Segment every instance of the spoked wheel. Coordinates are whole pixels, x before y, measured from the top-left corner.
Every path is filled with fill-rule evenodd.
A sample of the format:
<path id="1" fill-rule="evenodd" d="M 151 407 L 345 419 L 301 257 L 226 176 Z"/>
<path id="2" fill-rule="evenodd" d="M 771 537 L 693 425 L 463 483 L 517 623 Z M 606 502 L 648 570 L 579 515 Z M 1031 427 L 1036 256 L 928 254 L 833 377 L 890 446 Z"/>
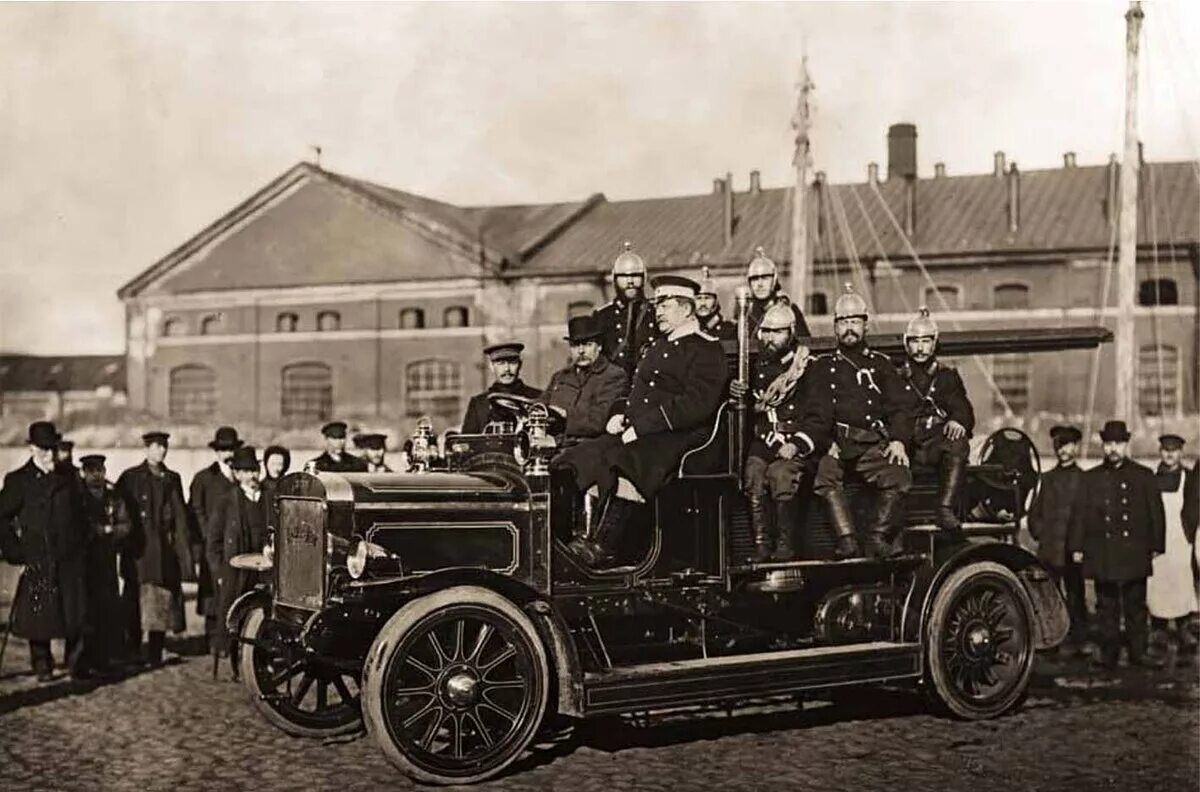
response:
<path id="1" fill-rule="evenodd" d="M 1027 692 L 1034 662 L 1032 608 L 1028 594 L 1014 573 L 1005 566 L 992 562 L 977 562 L 951 573 L 935 597 L 927 632 L 928 682 L 940 703 L 953 714 L 966 719 L 982 719 L 998 716 L 1018 705 Z"/>
<path id="2" fill-rule="evenodd" d="M 282 651 L 274 652 L 264 648 L 275 638 L 262 610 L 256 608 L 243 621 L 241 635 L 244 640 L 260 640 L 260 645 L 241 644 L 239 658 L 241 678 L 248 690 L 256 707 L 267 720 L 285 732 L 294 736 L 320 738 L 349 734 L 362 728 L 357 676 L 332 667 L 320 666 L 306 659 L 298 659 Z"/>
<path id="3" fill-rule="evenodd" d="M 547 706 L 549 669 L 545 650 L 530 619 L 510 601 L 491 590 L 470 586 L 460 586 L 433 593 L 406 605 L 387 622 L 371 647 L 364 672 L 364 715 L 369 732 L 392 763 L 417 781 L 439 784 L 467 784 L 494 776 L 519 757 L 536 734 Z"/>

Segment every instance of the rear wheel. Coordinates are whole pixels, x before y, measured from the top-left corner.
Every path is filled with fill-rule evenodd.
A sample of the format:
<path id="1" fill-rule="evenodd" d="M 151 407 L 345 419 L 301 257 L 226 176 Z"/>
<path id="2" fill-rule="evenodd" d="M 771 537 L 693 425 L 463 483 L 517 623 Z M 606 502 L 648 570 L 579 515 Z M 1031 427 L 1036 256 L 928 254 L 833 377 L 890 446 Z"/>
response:
<path id="1" fill-rule="evenodd" d="M 416 781 L 438 784 L 467 784 L 487 779 L 501 772 L 526 750 L 541 724 L 549 696 L 549 670 L 546 652 L 530 619 L 508 599 L 486 588 L 459 586 L 432 593 L 402 607 L 386 624 L 371 647 L 364 672 L 364 714 L 368 730 L 390 761 Z"/>
<path id="2" fill-rule="evenodd" d="M 994 562 L 976 562 L 952 573 L 936 593 L 926 632 L 927 682 L 936 701 L 952 714 L 965 719 L 984 719 L 998 716 L 1019 705 L 1026 695 L 1034 663 L 1032 605 L 1022 583 L 1009 568 Z"/>

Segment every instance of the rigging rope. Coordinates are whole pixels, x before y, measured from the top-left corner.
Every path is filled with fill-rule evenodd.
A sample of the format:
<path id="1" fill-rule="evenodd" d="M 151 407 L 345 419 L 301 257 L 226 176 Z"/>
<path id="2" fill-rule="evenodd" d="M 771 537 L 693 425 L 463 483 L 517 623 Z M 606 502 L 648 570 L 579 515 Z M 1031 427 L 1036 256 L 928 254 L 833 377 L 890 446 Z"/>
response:
<path id="1" fill-rule="evenodd" d="M 889 258 L 879 235 L 866 209 L 864 202 L 858 194 L 855 185 L 849 185 L 850 190 L 856 201 L 862 216 L 867 225 L 868 230 L 879 252 L 880 257 L 893 274 L 891 278 L 894 288 L 905 308 L 905 312 L 909 314 L 914 313 L 912 306 L 908 300 L 905 290 L 900 285 L 899 271 L 894 269 Z"/>

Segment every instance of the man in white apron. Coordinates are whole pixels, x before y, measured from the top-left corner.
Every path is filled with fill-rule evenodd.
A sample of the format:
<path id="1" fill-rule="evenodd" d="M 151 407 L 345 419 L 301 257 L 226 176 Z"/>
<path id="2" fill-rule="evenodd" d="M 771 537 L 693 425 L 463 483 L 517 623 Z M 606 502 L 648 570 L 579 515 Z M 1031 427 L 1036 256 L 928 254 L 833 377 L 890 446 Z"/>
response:
<path id="1" fill-rule="evenodd" d="M 1167 642 L 1167 632 L 1173 621 L 1175 641 L 1181 656 L 1195 653 L 1198 643 L 1187 627 L 1188 618 L 1197 610 L 1197 593 L 1193 571 L 1193 561 L 1196 530 L 1196 471 L 1185 468 L 1182 463 L 1184 439 L 1172 433 L 1159 437 L 1161 461 L 1155 473 L 1163 501 L 1166 528 L 1165 552 L 1153 560 L 1153 572 L 1147 585 L 1147 602 L 1156 638 L 1155 643 L 1161 646 Z M 1192 501 L 1190 510 L 1187 504 L 1188 498 Z"/>

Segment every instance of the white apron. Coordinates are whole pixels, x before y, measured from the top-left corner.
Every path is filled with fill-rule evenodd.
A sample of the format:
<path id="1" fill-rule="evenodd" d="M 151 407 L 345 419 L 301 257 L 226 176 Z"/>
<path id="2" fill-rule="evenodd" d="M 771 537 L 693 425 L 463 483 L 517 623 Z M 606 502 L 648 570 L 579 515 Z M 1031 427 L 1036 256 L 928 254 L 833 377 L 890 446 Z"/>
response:
<path id="1" fill-rule="evenodd" d="M 1147 585 L 1147 603 L 1150 614 L 1155 618 L 1171 619 L 1183 617 L 1198 610 L 1197 595 L 1194 582 L 1191 563 L 1193 554 L 1196 550 L 1188 543 L 1183 529 L 1181 516 L 1185 475 L 1179 476 L 1179 484 L 1175 491 L 1162 493 L 1166 527 L 1165 552 L 1153 560 L 1153 571 Z"/>

